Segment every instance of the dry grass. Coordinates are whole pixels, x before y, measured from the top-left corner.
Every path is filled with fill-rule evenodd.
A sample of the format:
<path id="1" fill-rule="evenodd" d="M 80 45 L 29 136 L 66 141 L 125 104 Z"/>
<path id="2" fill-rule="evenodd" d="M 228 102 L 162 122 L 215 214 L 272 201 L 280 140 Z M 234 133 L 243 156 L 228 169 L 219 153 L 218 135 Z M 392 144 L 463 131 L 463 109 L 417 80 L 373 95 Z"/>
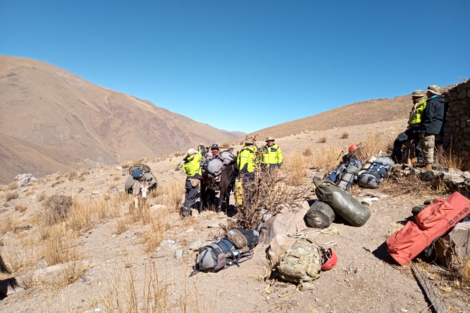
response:
<path id="1" fill-rule="evenodd" d="M 335 145 L 329 145 L 327 146 L 323 146 L 318 148 L 314 150 L 312 156 L 308 157 L 309 166 L 312 168 L 319 168 L 324 169 L 329 172 L 331 169 L 336 168 L 339 162 L 339 158 L 344 154 L 341 148 Z"/>
<path id="2" fill-rule="evenodd" d="M 172 180 L 166 188 L 158 188 L 157 193 L 157 197 L 160 193 L 163 194 L 163 204 L 167 206 L 171 211 L 175 212 L 179 212 L 182 202 L 183 197 L 185 193 L 185 187 L 184 189 L 185 182 L 180 180 Z"/>
<path id="3" fill-rule="evenodd" d="M 286 181 L 288 185 L 295 186 L 299 186 L 305 184 L 305 179 L 307 175 L 307 161 L 305 157 L 301 154 L 296 152 L 286 158 L 283 166 L 283 170 L 287 172 L 287 179 Z"/>
<path id="4" fill-rule="evenodd" d="M 470 257 L 467 257 L 462 263 L 460 269 L 460 273 L 462 277 L 462 281 L 465 285 L 470 286 Z"/>
<path id="5" fill-rule="evenodd" d="M 171 211 L 167 208 L 168 209 L 159 211 L 157 215 L 151 220 L 150 226 L 143 234 L 143 238 L 142 242 L 145 246 L 146 251 L 149 253 L 153 253 L 165 237 L 165 232 L 171 228 L 171 221 L 170 217 Z"/>
<path id="6" fill-rule="evenodd" d="M 302 156 L 309 157 L 313 155 L 313 147 L 311 146 L 307 146 L 307 148 L 305 148 L 305 149 L 302 154 L 304 155 Z"/>
<path id="7" fill-rule="evenodd" d="M 323 136 L 319 139 L 319 143 L 326 143 L 328 139 L 328 137 L 327 136 Z"/>
<path id="8" fill-rule="evenodd" d="M 13 182 L 9 184 L 7 188 L 7 190 L 15 190 L 19 188 L 19 184 L 17 182 Z"/>
<path id="9" fill-rule="evenodd" d="M 7 193 L 6 191 L 5 197 L 5 201 L 7 202 L 11 200 L 18 199 L 19 196 L 17 191 L 8 191 Z"/>
<path id="10" fill-rule="evenodd" d="M 119 235 L 125 232 L 129 229 L 131 225 L 131 221 L 126 217 L 125 217 L 117 220 L 115 230 L 116 228 L 116 234 Z"/>
<path id="11" fill-rule="evenodd" d="M 231 142 L 223 142 L 221 145 L 222 148 L 229 148 L 231 144 L 229 143 Z"/>
<path id="12" fill-rule="evenodd" d="M 465 164 L 465 157 L 460 155 L 453 150 L 451 146 L 445 152 L 443 149 L 439 147 L 436 152 L 436 163 L 437 163 L 446 167 L 456 169 L 462 169 Z"/>
<path id="13" fill-rule="evenodd" d="M 68 180 L 71 181 L 78 178 L 79 176 L 76 171 L 73 171 L 69 173 L 68 176 Z"/>
<path id="14" fill-rule="evenodd" d="M 73 200 L 71 196 L 59 195 L 51 195 L 42 205 L 42 212 L 45 224 L 48 225 L 53 225 L 60 222 L 65 220 L 69 213 L 70 209 L 73 204 Z"/>
<path id="15" fill-rule="evenodd" d="M 8 186 L 6 185 L 0 185 L 0 191 L 7 191 L 8 190 Z"/>
<path id="16" fill-rule="evenodd" d="M 13 231 L 14 228 L 13 221 L 11 214 L 7 214 L 9 215 L 2 216 L 2 217 L 0 220 L 0 235 L 2 235 L 2 236 L 8 232 Z"/>
<path id="17" fill-rule="evenodd" d="M 25 205 L 21 204 L 16 204 L 15 206 L 15 210 L 20 212 L 23 213 L 29 208 Z"/>
<path id="18" fill-rule="evenodd" d="M 349 131 L 345 130 L 347 131 L 344 131 L 341 135 L 341 139 L 348 139 L 350 134 Z"/>
<path id="19" fill-rule="evenodd" d="M 358 145 L 359 147 L 357 154 L 356 154 L 362 163 L 366 162 L 371 156 L 379 156 L 380 151 L 384 155 L 391 151 L 393 146 L 393 142 L 394 138 L 390 135 L 383 135 L 379 133 L 369 133 L 364 141 Z"/>
<path id="20" fill-rule="evenodd" d="M 34 194 L 34 190 L 30 190 L 25 193 L 25 197 L 26 197 L 30 196 Z"/>
<path id="21" fill-rule="evenodd" d="M 41 202 L 45 200 L 46 198 L 46 194 L 44 193 L 40 193 L 37 197 L 38 202 Z"/>

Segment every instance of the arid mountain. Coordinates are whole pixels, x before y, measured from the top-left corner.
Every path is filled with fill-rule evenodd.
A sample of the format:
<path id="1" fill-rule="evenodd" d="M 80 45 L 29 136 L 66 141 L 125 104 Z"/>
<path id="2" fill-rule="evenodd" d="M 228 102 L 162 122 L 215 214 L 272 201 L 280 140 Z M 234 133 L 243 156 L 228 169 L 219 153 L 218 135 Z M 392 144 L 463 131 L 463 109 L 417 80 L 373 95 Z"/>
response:
<path id="1" fill-rule="evenodd" d="M 107 89 L 93 84 L 71 73 L 50 64 L 30 59 L 5 56 L 0 55 L 0 128 L 2 149 L 8 148 L 8 151 L 25 152 L 25 145 L 29 149 L 27 154 L 14 157 L 14 153 L 8 154 L 11 162 L 5 163 L 1 154 L 1 164 L 7 164 L 9 175 L 1 180 L 10 180 L 24 169 L 35 168 L 42 163 L 42 171 L 30 171 L 38 176 L 47 172 L 54 172 L 66 167 L 76 168 L 86 163 L 92 166 L 103 164 L 111 164 L 143 157 L 152 157 L 185 150 L 200 143 L 222 143 L 239 136 L 239 134 L 220 130 L 205 124 L 199 123 L 189 118 L 156 106 L 149 101 L 141 100 L 135 97 Z M 34 158 L 42 153 L 52 161 L 47 164 Z M 47 147 L 35 156 L 33 150 L 39 151 L 36 147 Z M 70 159 L 64 158 L 56 155 L 69 155 Z M 53 160 L 64 165 L 58 167 Z"/>
<path id="2" fill-rule="evenodd" d="M 412 102 L 410 94 L 389 99 L 378 99 L 354 103 L 333 109 L 319 114 L 280 124 L 257 131 L 251 134 L 257 134 L 263 139 L 268 136 L 283 137 L 304 131 L 321 130 L 331 129 L 335 127 L 344 127 L 368 124 L 384 121 L 388 121 L 399 120 L 407 117 L 411 109 Z M 241 136 L 238 140 L 245 137 Z"/>

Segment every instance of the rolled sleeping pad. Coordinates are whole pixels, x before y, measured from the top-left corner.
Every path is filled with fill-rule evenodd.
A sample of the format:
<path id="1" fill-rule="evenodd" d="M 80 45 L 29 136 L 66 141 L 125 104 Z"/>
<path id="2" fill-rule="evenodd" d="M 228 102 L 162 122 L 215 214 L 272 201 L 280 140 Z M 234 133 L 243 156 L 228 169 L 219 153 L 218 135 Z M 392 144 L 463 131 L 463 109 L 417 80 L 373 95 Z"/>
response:
<path id="1" fill-rule="evenodd" d="M 330 182 L 316 180 L 316 185 L 317 187 L 315 191 L 319 200 L 329 205 L 336 213 L 342 217 L 353 226 L 363 226 L 367 222 L 371 215 L 371 213 L 369 209 L 361 204 L 353 197 L 340 188 Z"/>
<path id="2" fill-rule="evenodd" d="M 127 192 L 131 192 L 133 187 L 134 181 L 133 177 L 132 176 L 128 176 L 128 177 L 125 182 L 125 191 Z"/>
<path id="3" fill-rule="evenodd" d="M 369 169 L 373 163 L 377 158 L 375 156 L 371 156 L 364 164 L 362 167 L 361 171 L 357 174 L 360 175 Z"/>
<path id="4" fill-rule="evenodd" d="M 319 201 L 315 201 L 309 210 L 306 214 L 304 218 L 305 223 L 309 227 L 315 228 L 319 228 L 323 229 L 329 227 L 333 222 L 335 218 L 335 214 L 333 209 L 327 204 L 323 202 Z"/>

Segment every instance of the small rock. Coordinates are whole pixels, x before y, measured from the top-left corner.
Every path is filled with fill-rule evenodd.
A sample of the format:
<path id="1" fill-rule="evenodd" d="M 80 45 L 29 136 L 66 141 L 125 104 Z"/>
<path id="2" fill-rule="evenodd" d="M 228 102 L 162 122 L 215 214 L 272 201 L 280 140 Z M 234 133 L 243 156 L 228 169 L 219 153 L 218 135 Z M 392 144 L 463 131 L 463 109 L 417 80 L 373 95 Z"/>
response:
<path id="1" fill-rule="evenodd" d="M 191 209 L 191 216 L 194 217 L 198 217 L 199 215 L 199 214 L 198 210 L 194 209 Z"/>
<path id="2" fill-rule="evenodd" d="M 90 313 L 97 312 L 101 312 L 101 309 L 99 308 L 93 308 L 93 309 L 82 312 L 85 313 Z"/>
<path id="3" fill-rule="evenodd" d="M 52 184 L 51 187 L 53 188 L 61 183 L 62 182 L 56 182 Z"/>
<path id="4" fill-rule="evenodd" d="M 181 259 L 183 256 L 185 251 L 182 249 L 175 251 L 174 257 L 173 258 L 177 260 Z"/>
<path id="5" fill-rule="evenodd" d="M 369 247 L 365 246 L 364 245 L 363 249 L 369 252 L 373 252 L 372 251 Z"/>
<path id="6" fill-rule="evenodd" d="M 177 241 L 176 240 L 166 239 L 167 240 L 163 240 L 159 246 L 156 250 L 156 251 L 175 250 L 178 246 L 179 245 Z"/>
<path id="7" fill-rule="evenodd" d="M 101 194 L 99 193 L 101 192 L 96 190 L 92 192 L 92 195 L 96 195 Z"/>
<path id="8" fill-rule="evenodd" d="M 200 250 L 198 249 L 204 245 L 204 241 L 199 239 L 197 240 L 196 240 L 192 242 L 191 243 L 189 247 L 189 250 L 193 251 Z"/>
<path id="9" fill-rule="evenodd" d="M 190 228 L 184 232 L 188 233 L 195 231 L 194 230 L 194 228 L 192 227 Z"/>
<path id="10" fill-rule="evenodd" d="M 220 226 L 216 223 L 212 224 L 211 224 L 206 227 L 210 228 L 217 228 Z"/>
<path id="11" fill-rule="evenodd" d="M 470 179 L 470 172 L 466 171 L 464 172 L 463 172 L 462 176 L 466 179 Z"/>
<path id="12" fill-rule="evenodd" d="M 120 166 L 116 166 L 116 170 L 122 170 L 122 167 Z"/>

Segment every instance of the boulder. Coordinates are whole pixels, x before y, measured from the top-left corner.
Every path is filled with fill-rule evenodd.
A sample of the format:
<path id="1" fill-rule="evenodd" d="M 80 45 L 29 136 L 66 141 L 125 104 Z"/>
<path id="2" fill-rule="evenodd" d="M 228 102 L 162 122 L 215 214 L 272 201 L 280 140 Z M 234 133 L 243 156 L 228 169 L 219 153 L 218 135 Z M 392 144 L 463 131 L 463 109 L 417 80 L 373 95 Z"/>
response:
<path id="1" fill-rule="evenodd" d="M 38 179 L 31 174 L 20 174 L 15 177 L 16 182 L 17 181 L 18 181 L 19 187 L 23 187 L 27 185 L 30 181 L 37 181 Z"/>

